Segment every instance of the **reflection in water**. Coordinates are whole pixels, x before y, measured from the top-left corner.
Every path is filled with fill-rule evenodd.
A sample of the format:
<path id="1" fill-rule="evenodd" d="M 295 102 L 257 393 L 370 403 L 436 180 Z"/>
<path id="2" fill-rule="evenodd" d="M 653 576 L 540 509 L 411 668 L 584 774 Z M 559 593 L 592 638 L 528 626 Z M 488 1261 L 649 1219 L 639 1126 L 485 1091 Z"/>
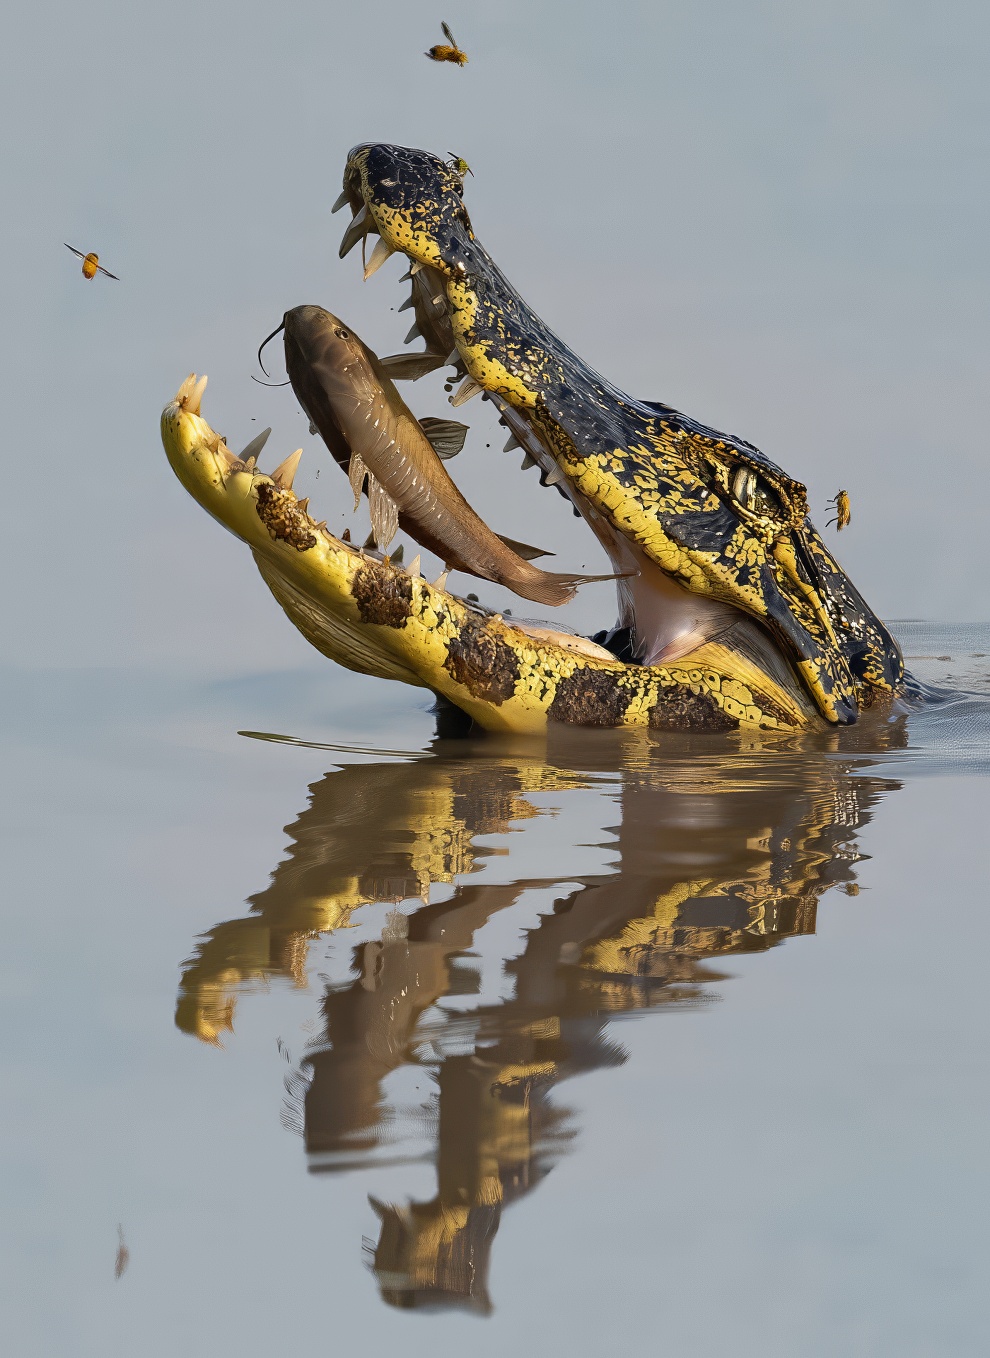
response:
<path id="1" fill-rule="evenodd" d="M 180 1028 L 212 1043 L 232 1027 L 237 988 L 247 981 L 282 975 L 303 987 L 309 941 L 353 924 L 352 913 L 371 902 L 392 904 L 373 939 L 356 948 L 347 980 L 327 984 L 322 1005 L 324 1030 L 296 1075 L 296 1114 L 313 1170 L 404 1162 L 395 1145 L 405 1135 L 426 1133 L 435 1146 L 436 1192 L 430 1201 L 372 1205 L 381 1222 L 377 1243 L 367 1246 L 383 1298 L 398 1306 L 460 1304 L 488 1311 L 488 1259 L 503 1208 L 538 1184 L 570 1137 L 567 1111 L 550 1097 L 561 1079 L 626 1059 L 605 1030 L 616 1013 L 703 1002 L 722 975 L 709 960 L 767 948 L 793 935 L 814 933 L 818 899 L 832 885 L 855 893 L 856 834 L 880 797 L 900 784 L 870 773 L 871 756 L 904 743 L 903 723 L 878 724 L 844 733 L 775 742 L 688 736 L 662 739 L 633 732 L 552 732 L 545 752 L 447 739 L 413 762 L 356 765 L 330 772 L 310 789 L 310 804 L 288 830 L 292 846 L 245 918 L 221 923 L 200 941 L 183 974 L 175 1018 Z M 585 788 L 597 792 L 615 864 L 588 876 L 557 868 L 496 885 L 470 879 L 492 852 L 477 841 L 546 814 L 548 799 L 566 816 L 569 798 Z M 468 961 L 481 927 L 533 890 L 551 892 L 565 888 L 504 967 L 507 995 L 482 1002 L 480 974 Z M 405 1066 L 431 1074 L 439 1091 L 412 1119 L 389 1106 L 387 1080 Z M 535 826 L 526 841 L 530 861 L 543 862 Z"/>

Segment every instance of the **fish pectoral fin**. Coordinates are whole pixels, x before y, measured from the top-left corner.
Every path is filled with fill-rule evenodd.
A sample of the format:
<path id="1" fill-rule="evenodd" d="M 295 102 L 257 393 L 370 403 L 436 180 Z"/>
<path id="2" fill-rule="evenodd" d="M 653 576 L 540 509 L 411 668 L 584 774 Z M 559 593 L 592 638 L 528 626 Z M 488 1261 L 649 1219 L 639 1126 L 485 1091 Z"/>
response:
<path id="1" fill-rule="evenodd" d="M 415 354 L 398 354 L 379 359 L 381 366 L 392 380 L 415 380 L 445 365 L 445 357 L 427 352 Z"/>
<path id="2" fill-rule="evenodd" d="M 372 474 L 368 471 L 368 494 L 372 531 L 379 549 L 385 551 L 398 532 L 398 508 L 394 500 Z"/>
<path id="3" fill-rule="evenodd" d="M 457 455 L 463 448 L 469 427 L 463 423 L 436 417 L 424 417 L 418 421 L 424 433 L 436 452 L 441 459 L 447 460 Z"/>
<path id="4" fill-rule="evenodd" d="M 368 473 L 360 453 L 352 450 L 348 468 L 348 477 L 354 497 L 354 509 L 358 509 Z"/>
<path id="5" fill-rule="evenodd" d="M 526 544 L 502 534 L 496 534 L 502 543 L 518 556 L 527 561 L 549 556 L 554 556 L 555 553 Z"/>

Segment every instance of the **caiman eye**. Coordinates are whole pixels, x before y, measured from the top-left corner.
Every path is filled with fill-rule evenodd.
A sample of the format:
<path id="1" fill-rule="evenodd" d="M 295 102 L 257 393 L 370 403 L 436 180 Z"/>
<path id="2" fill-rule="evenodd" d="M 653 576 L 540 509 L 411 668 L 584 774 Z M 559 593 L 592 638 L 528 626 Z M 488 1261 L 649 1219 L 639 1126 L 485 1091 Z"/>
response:
<path id="1" fill-rule="evenodd" d="M 783 507 L 776 491 L 772 488 L 749 466 L 740 465 L 734 475 L 732 482 L 732 493 L 734 498 L 743 509 L 752 514 L 764 517 L 785 518 Z"/>
<path id="2" fill-rule="evenodd" d="M 350 338 L 350 333 L 346 329 L 339 327 L 335 327 L 335 334 L 338 338 L 345 339 Z"/>

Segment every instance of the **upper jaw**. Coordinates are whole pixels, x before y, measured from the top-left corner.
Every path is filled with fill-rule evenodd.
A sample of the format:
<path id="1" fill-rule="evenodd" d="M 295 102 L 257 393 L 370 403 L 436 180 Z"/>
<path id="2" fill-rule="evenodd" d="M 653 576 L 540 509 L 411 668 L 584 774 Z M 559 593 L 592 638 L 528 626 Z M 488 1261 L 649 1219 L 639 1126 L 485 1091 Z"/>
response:
<path id="1" fill-rule="evenodd" d="M 576 490 L 582 468 L 558 457 L 559 449 L 543 436 L 548 420 L 565 433 L 574 447 L 588 447 L 588 409 L 599 427 L 621 408 L 626 425 L 620 434 L 604 431 L 630 447 L 650 424 L 654 429 L 666 408 L 633 401 L 580 363 L 528 308 L 475 239 L 462 199 L 460 179 L 441 159 L 424 151 L 382 144 L 364 144 L 351 151 L 344 176 L 347 199 L 382 240 L 382 251 L 402 250 L 417 267 L 427 266 L 446 303 L 437 350 L 446 346 L 446 321 L 450 320 L 451 347 L 468 375 L 468 389 L 485 392 L 499 404 L 505 422 L 541 468 L 541 480 L 556 479 L 594 529 L 619 570 L 621 553 L 613 550 L 623 530 L 613 522 L 610 535 L 595 520 L 596 503 Z M 723 563 L 713 563 L 713 574 L 697 589 L 699 550 L 690 515 L 656 516 L 681 563 L 671 569 L 653 564 L 686 591 L 720 598 L 769 632 L 828 721 L 841 725 L 857 720 L 860 696 L 869 702 L 878 691 L 895 691 L 904 676 L 898 648 L 841 571 L 808 520 L 805 490 L 755 449 L 715 433 L 717 446 L 774 487 L 785 517 L 762 542 L 767 549 L 758 608 L 751 607 L 745 589 L 736 594 Z M 698 509 L 711 528 L 711 493 L 725 501 L 727 543 L 744 514 L 707 470 L 698 484 Z M 661 456 L 669 485 L 697 476 L 697 467 L 680 461 L 668 446 Z M 500 340 L 505 324 L 525 321 L 510 357 Z M 541 378 L 561 361 L 569 365 L 566 383 L 541 383 Z M 487 317 L 475 301 L 486 294 L 497 302 Z"/>
<path id="2" fill-rule="evenodd" d="M 349 153 L 344 174 L 344 191 L 355 214 L 365 208 L 373 228 L 391 250 L 404 252 L 411 261 L 431 266 L 451 278 L 467 273 L 473 232 L 462 194 L 462 181 L 442 159 L 425 151 L 385 144 L 362 144 Z"/>
<path id="3" fill-rule="evenodd" d="M 455 183 L 460 183 L 440 159 L 427 153 L 393 146 L 363 145 L 350 152 L 344 178 L 346 197 L 358 221 L 436 276 L 458 277 L 466 275 L 475 283 L 479 272 L 493 273 L 487 254 L 473 239 Z M 661 569 L 640 552 L 632 556 L 622 536 L 607 523 L 566 474 L 534 426 L 531 411 L 511 403 L 511 392 L 489 390 L 514 438 L 539 467 L 544 485 L 548 479 L 568 495 L 605 547 L 616 570 L 632 568 L 644 578 L 639 583 L 619 588 L 631 621 L 638 612 L 642 624 L 644 598 L 655 603 L 658 590 L 650 586 L 649 577 L 658 575 Z M 821 692 L 821 654 L 812 639 L 796 622 L 783 598 L 770 625 L 796 661 L 802 680 L 811 687 L 826 718 L 842 723 L 854 720 L 857 708 L 849 693 Z M 577 399 L 563 404 L 559 395 L 548 394 L 543 404 L 563 430 L 573 421 Z M 474 369 L 466 385 L 486 389 L 485 369 Z M 690 599 L 691 591 L 671 578 L 671 590 Z M 640 640 L 639 658 L 648 658 L 653 642 Z M 449 339 L 442 334 L 437 345 L 445 348 Z M 694 594 L 699 609 L 708 602 Z M 674 524 L 671 530 L 676 534 L 684 525 Z M 451 347 L 455 333 L 448 326 Z"/>

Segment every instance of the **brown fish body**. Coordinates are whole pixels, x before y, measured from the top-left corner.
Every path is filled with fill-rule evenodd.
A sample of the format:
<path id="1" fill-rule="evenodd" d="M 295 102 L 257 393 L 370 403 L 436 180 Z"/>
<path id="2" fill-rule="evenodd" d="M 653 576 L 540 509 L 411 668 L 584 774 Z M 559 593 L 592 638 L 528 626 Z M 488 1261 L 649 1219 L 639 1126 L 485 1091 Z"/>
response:
<path id="1" fill-rule="evenodd" d="M 339 319 L 318 306 L 302 306 L 284 314 L 286 366 L 294 391 L 340 466 L 348 470 L 355 453 L 397 506 L 399 524 L 422 545 L 440 557 L 447 566 L 502 584 L 529 600 L 558 606 L 572 598 L 580 581 L 601 577 L 571 576 L 542 571 L 510 549 L 472 509 L 450 477 L 439 456 L 373 352 Z"/>

